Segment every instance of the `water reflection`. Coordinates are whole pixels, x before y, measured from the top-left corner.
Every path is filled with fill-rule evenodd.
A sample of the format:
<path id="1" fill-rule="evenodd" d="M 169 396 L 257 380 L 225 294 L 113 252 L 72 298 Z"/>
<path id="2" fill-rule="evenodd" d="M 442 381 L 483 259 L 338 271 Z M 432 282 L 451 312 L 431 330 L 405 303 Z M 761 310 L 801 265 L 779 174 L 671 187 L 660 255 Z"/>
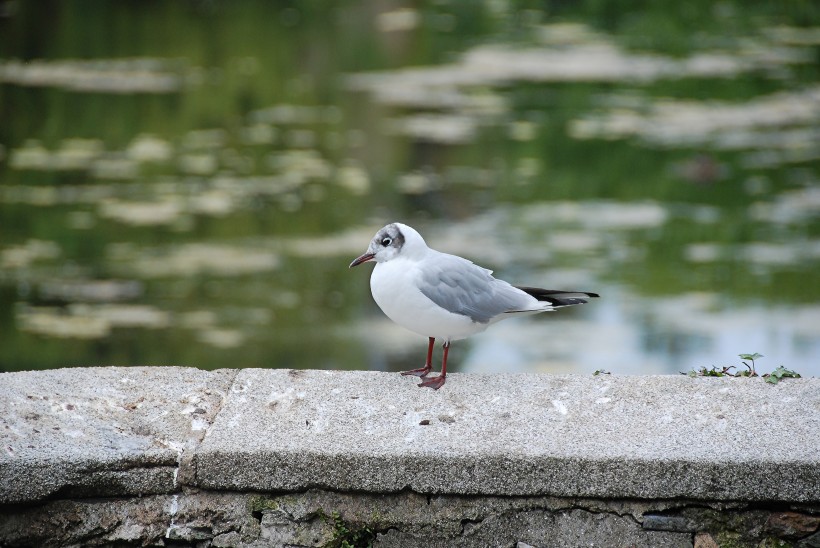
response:
<path id="1" fill-rule="evenodd" d="M 70 365 L 168 363 L 206 367 L 244 366 L 403 369 L 413 367 L 423 341 L 393 325 L 372 304 L 363 273 L 350 274 L 346 267 L 383 223 L 400 219 L 420 228 L 433 247 L 469 257 L 514 282 L 594 290 L 603 296 L 593 304 L 541 318 L 503 322 L 452 353 L 454 368 L 471 371 L 512 371 L 670 373 L 710 365 L 734 365 L 740 352 L 762 352 L 771 370 L 781 364 L 805 374 L 820 374 L 820 285 L 815 282 L 820 249 L 820 107 L 816 50 L 820 42 L 820 21 L 800 23 L 743 5 L 704 10 L 701 36 L 667 37 L 676 47 L 632 47 L 636 38 L 673 25 L 675 14 L 633 12 L 602 25 L 598 11 L 579 5 L 548 14 L 496 2 L 479 5 L 442 2 L 410 8 L 362 2 L 314 13 L 309 6 L 211 3 L 206 7 L 114 6 L 106 17 L 172 25 L 174 31 L 123 44 L 114 35 L 93 51 L 80 39 L 83 22 L 65 10 L 51 29 L 29 24 L 37 9 L 21 2 L 0 29 L 7 37 L 0 49 L 0 370 Z M 644 23 L 644 32 L 623 30 Z"/>
<path id="2" fill-rule="evenodd" d="M 668 99 L 652 102 L 648 101 L 629 109 L 622 106 L 613 107 L 609 112 L 574 121 L 569 128 L 570 135 L 577 139 L 601 138 L 610 139 L 637 137 L 648 146 L 659 147 L 708 146 L 720 150 L 735 150 L 762 149 L 771 153 L 777 151 L 784 160 L 796 163 L 817 159 L 820 154 L 820 128 L 820 85 L 800 90 L 781 92 L 740 103 L 677 101 Z M 770 167 L 774 165 L 747 163 L 749 167 Z"/>
<path id="3" fill-rule="evenodd" d="M 16 60 L 0 61 L 0 83 L 8 83 L 30 87 L 56 87 L 78 92 L 129 93 L 168 93 L 176 91 L 186 82 L 186 78 L 179 73 L 184 66 L 182 63 L 169 60 L 150 58 L 135 59 L 58 60 L 31 60 L 24 62 Z"/>

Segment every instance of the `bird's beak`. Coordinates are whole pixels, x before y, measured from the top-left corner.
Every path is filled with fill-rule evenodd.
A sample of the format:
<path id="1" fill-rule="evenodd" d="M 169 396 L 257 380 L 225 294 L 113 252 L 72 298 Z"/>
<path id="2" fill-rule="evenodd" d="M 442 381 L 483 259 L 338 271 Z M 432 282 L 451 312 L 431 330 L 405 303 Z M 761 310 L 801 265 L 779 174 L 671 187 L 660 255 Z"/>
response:
<path id="1" fill-rule="evenodd" d="M 375 257 L 375 253 L 365 253 L 354 260 L 350 263 L 349 268 L 351 268 L 363 263 L 371 260 Z"/>

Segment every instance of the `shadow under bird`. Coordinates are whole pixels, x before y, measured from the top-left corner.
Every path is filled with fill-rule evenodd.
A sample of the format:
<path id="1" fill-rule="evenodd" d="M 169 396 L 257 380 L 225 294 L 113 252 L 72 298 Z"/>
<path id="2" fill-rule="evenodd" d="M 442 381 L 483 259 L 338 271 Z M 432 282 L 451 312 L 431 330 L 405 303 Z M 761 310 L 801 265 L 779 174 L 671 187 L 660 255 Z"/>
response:
<path id="1" fill-rule="evenodd" d="M 409 226 L 399 223 L 391 223 L 379 230 L 370 243 L 366 252 L 351 262 L 350 268 L 369 261 L 377 262 L 370 279 L 371 295 L 384 313 L 394 322 L 429 339 L 426 362 L 423 367 L 401 373 L 426 378 L 418 385 L 437 389 L 445 384 L 447 357 L 451 341 L 465 338 L 484 330 L 495 322 L 515 316 L 551 311 L 561 307 L 586 303 L 599 294 L 580 291 L 566 291 L 514 286 L 492 276 L 492 271 L 481 267 L 461 257 L 436 251 L 428 247 L 420 234 Z M 432 368 L 432 354 L 436 338 L 444 341 L 441 375 L 427 377 Z"/>

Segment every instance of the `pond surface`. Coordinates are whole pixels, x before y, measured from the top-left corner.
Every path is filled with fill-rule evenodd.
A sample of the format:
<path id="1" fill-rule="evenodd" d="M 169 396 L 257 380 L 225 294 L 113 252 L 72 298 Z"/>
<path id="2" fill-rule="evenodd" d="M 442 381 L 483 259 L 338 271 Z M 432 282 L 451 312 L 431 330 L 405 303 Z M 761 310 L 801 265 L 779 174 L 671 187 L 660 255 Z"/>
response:
<path id="1" fill-rule="evenodd" d="M 387 2 L 343 2 L 328 10 L 323 3 L 211 2 L 140 3 L 0 1 L 0 355 L 0 371 L 95 365 L 165 365 L 399 370 L 421 365 L 427 341 L 388 322 L 369 297 L 369 265 L 347 270 L 379 227 L 396 219 L 418 228 L 432 247 L 471 258 L 514 284 L 600 292 L 601 298 L 585 306 L 506 322 L 452 347 L 451 369 L 461 371 L 653 374 L 741 364 L 737 354 L 759 352 L 758 370 L 765 373 L 781 365 L 809 376 L 820 373 L 820 8 L 809 2 L 786 9 L 772 3 L 698 2 L 656 10 L 611 10 L 594 2 L 536 8 L 525 2 L 446 0 L 411 6 Z"/>

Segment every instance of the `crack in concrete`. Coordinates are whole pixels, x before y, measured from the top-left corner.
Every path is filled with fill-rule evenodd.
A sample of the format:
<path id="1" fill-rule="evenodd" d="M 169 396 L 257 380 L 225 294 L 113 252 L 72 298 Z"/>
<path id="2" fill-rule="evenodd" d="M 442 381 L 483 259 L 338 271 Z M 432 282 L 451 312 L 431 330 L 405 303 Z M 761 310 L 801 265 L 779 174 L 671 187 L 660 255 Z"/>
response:
<path id="1" fill-rule="evenodd" d="M 240 546 L 255 545 L 264 514 L 272 512 L 276 518 L 266 523 L 278 535 L 292 536 L 305 534 L 340 535 L 396 536 L 390 541 L 402 546 L 429 541 L 434 546 L 453 545 L 462 541 L 467 543 L 489 538 L 508 540 L 507 534 L 530 544 L 543 537 L 533 536 L 533 526 L 543 535 L 564 534 L 575 526 L 579 531 L 608 530 L 609 525 L 645 539 L 654 539 L 664 546 L 679 546 L 681 538 L 693 544 L 697 534 L 713 536 L 724 531 L 741 539 L 740 546 L 756 546 L 764 536 L 775 538 L 778 533 L 771 531 L 761 533 L 759 517 L 752 516 L 757 510 L 744 511 L 730 510 L 727 517 L 720 501 L 707 505 L 695 502 L 674 507 L 677 512 L 707 507 L 726 519 L 711 526 L 699 527 L 697 532 L 657 529 L 641 530 L 640 517 L 660 510 L 668 501 L 642 506 L 638 502 L 614 499 L 560 500 L 518 500 L 513 506 L 505 507 L 513 497 L 454 497 L 441 501 L 451 512 L 428 512 L 425 498 L 409 492 L 393 494 L 392 500 L 360 493 L 324 492 L 297 492 L 277 495 L 217 490 L 186 490 L 181 494 L 56 501 L 40 508 L 16 509 L 5 518 L 7 524 L 31 514 L 26 523 L 39 523 L 45 538 L 65 538 L 64 522 L 38 519 L 37 515 L 50 515 L 56 512 L 80 512 L 82 516 L 105 515 L 104 529 L 91 531 L 76 527 L 69 533 L 76 542 L 96 538 L 112 541 L 120 538 L 133 540 L 133 530 L 182 544 L 217 536 L 232 531 L 244 537 Z M 123 520 L 111 521 L 124 513 L 138 518 L 126 528 Z M 374 505 L 386 504 L 390 510 L 386 513 L 371 513 Z M 755 521 L 735 520 L 735 513 L 755 517 Z M 674 533 L 676 541 L 668 545 L 669 536 L 659 533 Z M 6 530 L 18 535 L 28 534 L 22 529 L 12 531 L 7 525 Z M 781 532 L 779 538 L 789 539 L 793 533 Z M 807 509 L 815 516 L 820 508 L 813 506 Z M 253 505 L 258 497 L 267 508 Z M 768 507 L 759 509 L 774 513 L 778 508 Z M 4 520 L 0 512 L 0 538 Z M 255 522 L 255 528 L 245 529 L 251 521 Z M 621 503 L 632 509 L 624 513 Z M 328 507 L 340 512 L 327 512 Z M 156 527 L 162 519 L 161 531 Z"/>
<path id="2" fill-rule="evenodd" d="M 227 386 L 217 406 L 212 419 L 208 423 L 199 439 L 195 449 L 209 436 L 212 429 L 226 405 L 236 383 L 236 379 L 243 370 L 239 369 L 233 370 L 226 370 L 232 373 Z"/>
<path id="3" fill-rule="evenodd" d="M 184 447 L 180 450 L 176 469 L 174 473 L 174 492 L 178 492 L 183 486 L 195 487 L 198 483 L 198 471 L 196 459 L 197 452 L 216 424 L 230 397 L 241 369 L 229 369 L 229 378 L 225 390 L 216 390 L 215 392 L 219 398 L 210 420 L 206 420 L 206 425 L 199 436 L 192 436 L 189 440 L 189 446 Z M 181 482 L 177 481 L 179 477 L 183 478 Z M 190 454 L 186 459 L 186 452 Z"/>

